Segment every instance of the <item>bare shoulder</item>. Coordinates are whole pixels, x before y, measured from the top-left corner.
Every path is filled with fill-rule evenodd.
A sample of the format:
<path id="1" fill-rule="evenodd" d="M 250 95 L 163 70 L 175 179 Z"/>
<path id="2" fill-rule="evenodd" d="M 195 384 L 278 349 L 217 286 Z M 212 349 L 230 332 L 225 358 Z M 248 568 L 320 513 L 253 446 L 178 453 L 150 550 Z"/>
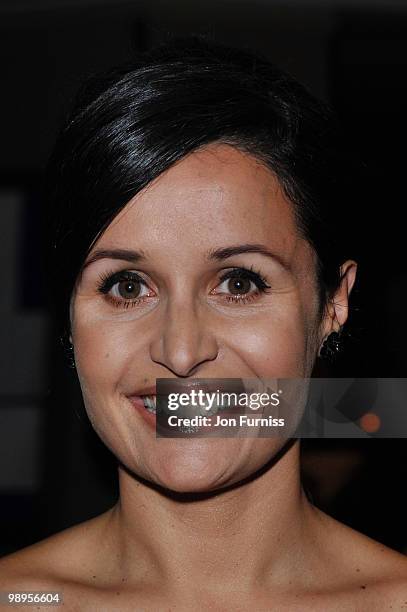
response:
<path id="1" fill-rule="evenodd" d="M 97 551 L 102 549 L 104 540 L 102 536 L 106 529 L 110 511 L 94 518 L 59 532 L 32 545 L 0 558 L 0 591 L 4 593 L 9 591 L 18 592 L 24 591 L 59 592 L 67 590 L 73 594 L 78 586 L 83 590 L 83 585 L 92 584 L 92 577 L 101 569 L 94 566 L 98 557 Z M 32 605 L 26 610 L 33 610 Z M 35 606 L 37 610 L 43 608 Z M 0 604 L 0 610 L 4 609 Z M 69 609 L 75 610 L 74 606 Z"/>
<path id="2" fill-rule="evenodd" d="M 357 594 L 361 602 L 365 602 L 371 612 L 383 612 L 389 610 L 407 610 L 407 556 L 342 523 L 318 510 L 318 519 L 322 527 L 321 538 L 326 542 L 324 555 L 332 577 L 338 583 L 343 586 L 345 592 Z"/>
<path id="3" fill-rule="evenodd" d="M 403 611 L 407 611 L 407 569 L 405 564 L 403 571 L 399 573 L 399 568 L 395 566 L 395 572 L 393 576 L 379 577 L 377 582 L 373 581 L 370 586 L 370 595 L 368 596 L 369 608 L 371 612 Z"/>
<path id="4" fill-rule="evenodd" d="M 407 610 L 407 556 L 382 545 L 378 544 L 377 556 L 372 555 L 372 560 L 374 564 L 373 572 L 377 577 L 377 599 L 375 604 L 378 610 Z"/>

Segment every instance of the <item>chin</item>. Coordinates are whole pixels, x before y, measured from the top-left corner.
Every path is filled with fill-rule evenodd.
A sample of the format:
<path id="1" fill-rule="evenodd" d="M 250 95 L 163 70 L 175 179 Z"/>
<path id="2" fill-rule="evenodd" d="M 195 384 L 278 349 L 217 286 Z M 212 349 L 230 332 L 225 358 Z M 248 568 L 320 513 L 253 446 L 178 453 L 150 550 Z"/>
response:
<path id="1" fill-rule="evenodd" d="M 207 439 L 184 439 L 160 440 L 157 454 L 144 466 L 148 469 L 147 480 L 173 492 L 180 493 L 197 493 L 214 492 L 238 483 L 255 474 L 264 467 L 279 448 L 270 448 L 270 440 L 256 440 L 254 445 L 252 439 Z"/>
<path id="2" fill-rule="evenodd" d="M 168 490 L 180 493 L 199 493 L 215 491 L 241 479 L 239 473 L 236 449 L 228 449 L 227 441 L 210 439 L 200 440 L 178 439 L 171 442 L 166 449 L 161 449 L 149 466 L 149 480 Z"/>

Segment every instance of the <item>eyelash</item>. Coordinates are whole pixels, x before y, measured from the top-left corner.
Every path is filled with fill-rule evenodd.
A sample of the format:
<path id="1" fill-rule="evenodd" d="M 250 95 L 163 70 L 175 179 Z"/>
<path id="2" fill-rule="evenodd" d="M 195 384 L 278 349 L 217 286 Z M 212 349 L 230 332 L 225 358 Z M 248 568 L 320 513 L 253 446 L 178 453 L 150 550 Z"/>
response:
<path id="1" fill-rule="evenodd" d="M 144 296 L 130 300 L 119 300 L 111 296 L 109 292 L 113 286 L 120 282 L 125 281 L 138 282 L 146 286 L 148 285 L 143 278 L 136 273 L 127 270 L 118 272 L 109 272 L 101 274 L 97 286 L 97 290 L 104 295 L 115 307 L 122 308 L 127 308 L 139 305 L 148 296 Z M 251 265 L 250 269 L 240 267 L 234 268 L 221 276 L 219 285 L 226 280 L 243 277 L 255 283 L 257 290 L 254 294 L 242 297 L 227 295 L 224 296 L 227 301 L 237 304 L 245 304 L 258 298 L 261 294 L 268 293 L 271 288 L 267 283 L 260 273 L 255 271 Z"/>

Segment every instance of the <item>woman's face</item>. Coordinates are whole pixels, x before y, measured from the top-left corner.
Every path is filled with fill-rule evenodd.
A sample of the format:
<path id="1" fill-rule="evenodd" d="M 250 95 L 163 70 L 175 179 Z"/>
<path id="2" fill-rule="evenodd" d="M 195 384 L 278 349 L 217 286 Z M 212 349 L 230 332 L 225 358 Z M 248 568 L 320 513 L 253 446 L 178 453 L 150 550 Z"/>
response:
<path id="1" fill-rule="evenodd" d="M 98 251 L 134 250 L 133 256 L 122 254 L 117 258 L 106 252 L 84 267 L 71 300 L 71 320 L 77 370 L 88 415 L 99 436 L 130 471 L 148 480 L 175 491 L 199 491 L 212 490 L 237 482 L 255 472 L 273 457 L 286 440 L 279 438 L 156 438 L 155 431 L 128 397 L 147 394 L 158 378 L 239 378 L 262 379 L 309 376 L 322 338 L 326 331 L 318 318 L 318 295 L 315 272 L 316 255 L 297 230 L 292 208 L 272 173 L 252 157 L 226 145 L 212 145 L 181 160 L 133 198 L 114 220 L 95 244 L 87 261 Z M 236 268 L 253 270 L 252 280 L 220 278 Z M 131 281 L 112 279 L 112 274 L 129 271 Z M 257 245 L 244 252 L 243 245 Z M 104 291 L 100 291 L 101 279 L 105 279 Z M 263 282 L 270 287 L 262 291 Z"/>

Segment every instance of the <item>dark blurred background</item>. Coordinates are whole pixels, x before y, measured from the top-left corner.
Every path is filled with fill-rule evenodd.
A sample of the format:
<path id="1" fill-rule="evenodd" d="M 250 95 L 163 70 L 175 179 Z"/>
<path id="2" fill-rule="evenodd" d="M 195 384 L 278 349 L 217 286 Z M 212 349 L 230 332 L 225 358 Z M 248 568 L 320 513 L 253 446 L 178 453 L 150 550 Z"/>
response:
<path id="1" fill-rule="evenodd" d="M 184 0 L 131 2 L 92 0 L 2 0 L 0 5 L 1 89 L 0 203 L 2 279 L 0 333 L 1 346 L 0 389 L 0 554 L 8 553 L 103 511 L 114 503 L 117 493 L 114 462 L 87 423 L 75 371 L 68 369 L 54 336 L 54 326 L 48 303 L 44 259 L 44 229 L 46 222 L 42 193 L 43 170 L 57 132 L 79 83 L 88 75 L 115 65 L 171 35 L 194 33 L 206 34 L 229 44 L 253 47 L 301 80 L 315 94 L 330 102 L 342 119 L 350 154 L 360 154 L 365 170 L 362 187 L 350 194 L 349 225 L 357 229 L 359 271 L 345 352 L 333 371 L 338 376 L 363 377 L 406 377 L 407 345 L 404 306 L 407 298 L 405 212 L 407 73 L 407 6 L 404 1 L 286 0 L 280 3 L 272 0 L 212 0 L 199 4 Z M 391 547 L 407 553 L 406 444 L 403 438 L 391 439 L 310 439 L 302 442 L 304 480 L 317 505 L 340 520 Z"/>

